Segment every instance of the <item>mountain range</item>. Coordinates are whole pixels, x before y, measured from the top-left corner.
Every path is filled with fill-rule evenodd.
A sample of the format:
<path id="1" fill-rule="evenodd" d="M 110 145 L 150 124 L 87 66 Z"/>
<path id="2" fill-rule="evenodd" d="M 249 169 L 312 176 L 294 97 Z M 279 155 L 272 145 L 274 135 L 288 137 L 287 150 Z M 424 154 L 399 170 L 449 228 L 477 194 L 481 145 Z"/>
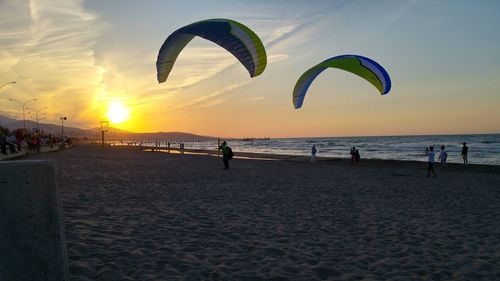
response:
<path id="1" fill-rule="evenodd" d="M 122 140 L 126 141 L 139 140 L 159 140 L 182 141 L 187 141 L 213 139 L 215 137 L 205 136 L 182 132 L 165 132 L 143 133 L 136 133 L 116 128 L 109 127 L 108 131 L 104 133 L 106 140 Z M 87 139 L 100 139 L 100 128 L 96 128 L 84 129 L 73 127 L 64 126 L 64 135 L 74 138 Z M 13 130 L 24 127 L 23 121 L 14 119 L 0 115 L 0 126 Z M 53 124 L 43 123 L 39 123 L 38 128 L 47 134 L 52 134 L 58 136 L 62 135 L 62 126 Z M 35 130 L 37 127 L 37 123 L 30 120 L 26 120 L 26 128 Z"/>

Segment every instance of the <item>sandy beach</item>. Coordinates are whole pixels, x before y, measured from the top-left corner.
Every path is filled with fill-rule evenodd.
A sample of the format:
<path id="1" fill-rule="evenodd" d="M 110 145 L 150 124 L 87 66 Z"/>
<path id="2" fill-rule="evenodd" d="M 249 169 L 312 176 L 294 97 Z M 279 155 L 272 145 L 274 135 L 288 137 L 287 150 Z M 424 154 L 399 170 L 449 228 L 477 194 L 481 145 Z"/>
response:
<path id="1" fill-rule="evenodd" d="M 437 178 L 426 178 L 426 163 L 391 161 L 362 161 L 360 166 L 352 168 L 346 159 L 321 159 L 313 165 L 304 157 L 289 157 L 279 161 L 237 159 L 231 160 L 231 171 L 224 171 L 221 160 L 211 156 L 138 151 L 139 149 L 80 145 L 64 151 L 28 156 L 28 159 L 53 159 L 58 163 L 60 174 L 59 182 L 64 214 L 71 280 L 500 280 L 500 166 L 450 165 L 446 170 L 436 167 Z"/>

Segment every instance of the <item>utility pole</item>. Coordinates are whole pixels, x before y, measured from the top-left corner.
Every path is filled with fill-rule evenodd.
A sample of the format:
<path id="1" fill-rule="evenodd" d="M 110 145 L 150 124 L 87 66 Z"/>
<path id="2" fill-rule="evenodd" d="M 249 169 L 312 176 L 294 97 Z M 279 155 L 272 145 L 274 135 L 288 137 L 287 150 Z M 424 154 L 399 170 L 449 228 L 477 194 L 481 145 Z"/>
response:
<path id="1" fill-rule="evenodd" d="M 64 121 L 67 120 L 67 117 L 60 117 L 61 123 L 61 140 L 64 141 Z"/>

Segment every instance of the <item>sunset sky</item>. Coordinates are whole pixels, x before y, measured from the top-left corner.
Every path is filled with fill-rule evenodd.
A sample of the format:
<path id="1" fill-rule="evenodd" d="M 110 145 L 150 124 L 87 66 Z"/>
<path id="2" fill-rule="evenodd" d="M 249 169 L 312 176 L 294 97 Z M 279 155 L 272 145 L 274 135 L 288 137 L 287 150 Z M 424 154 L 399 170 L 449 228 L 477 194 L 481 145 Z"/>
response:
<path id="1" fill-rule="evenodd" d="M 178 131 L 215 136 L 248 137 L 290 137 L 477 133 L 500 133 L 500 25 L 500 1 L 440 1 L 436 0 L 388 1 L 358 1 L 218 0 L 183 1 L 79 0 L 0 0 L 0 86 L 11 81 L 17 81 L 0 89 L 0 115 L 22 119 L 21 106 L 8 98 L 24 101 L 38 98 L 28 106 L 37 109 L 47 107 L 45 122 L 58 124 L 60 116 L 67 116 L 67 125 L 84 128 L 98 127 L 100 120 L 111 120 L 113 127 L 137 132 Z M 196 38 L 181 52 L 167 81 L 161 84 L 157 82 L 155 64 L 159 49 L 170 33 L 190 23 L 211 18 L 227 18 L 241 22 L 253 30 L 261 39 L 267 51 L 268 63 L 263 75 L 251 79 L 247 71 L 229 52 L 207 40 Z M 359 54 L 375 60 L 387 70 L 393 83 L 391 92 L 383 97 L 369 82 L 349 73 L 334 69 L 325 70 L 310 87 L 302 108 L 295 110 L 292 103 L 292 91 L 296 81 L 305 70 L 328 58 L 345 54 Z"/>

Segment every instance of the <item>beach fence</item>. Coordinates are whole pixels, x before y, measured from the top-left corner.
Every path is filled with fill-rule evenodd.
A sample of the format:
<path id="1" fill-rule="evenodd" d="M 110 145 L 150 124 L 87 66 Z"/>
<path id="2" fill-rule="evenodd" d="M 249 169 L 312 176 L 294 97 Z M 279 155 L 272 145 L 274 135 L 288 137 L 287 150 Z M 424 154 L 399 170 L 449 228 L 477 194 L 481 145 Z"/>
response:
<path id="1" fill-rule="evenodd" d="M 57 168 L 54 162 L 45 160 L 11 161 L 0 162 L 0 280 L 19 280 L 64 281 L 69 280 L 66 245 L 60 200 L 57 182 Z"/>

